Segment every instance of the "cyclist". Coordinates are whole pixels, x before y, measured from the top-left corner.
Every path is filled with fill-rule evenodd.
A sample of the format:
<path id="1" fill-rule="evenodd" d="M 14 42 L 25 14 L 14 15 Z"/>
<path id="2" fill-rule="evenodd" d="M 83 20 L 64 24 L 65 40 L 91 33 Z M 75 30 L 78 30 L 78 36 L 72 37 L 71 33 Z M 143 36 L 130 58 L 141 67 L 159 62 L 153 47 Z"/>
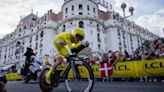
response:
<path id="1" fill-rule="evenodd" d="M 87 41 L 83 41 L 82 43 L 82 39 L 83 40 L 85 35 L 84 30 L 85 29 L 80 28 L 76 28 L 72 30 L 72 33 L 69 33 L 65 32 L 58 35 L 56 37 L 53 41 L 53 43 L 55 47 L 57 52 L 56 54 L 57 54 L 55 58 L 55 59 L 54 63 L 55 62 L 52 66 L 49 71 L 46 75 L 46 79 L 45 80 L 47 84 L 51 84 L 51 74 L 53 74 L 55 69 L 57 68 L 57 66 L 61 64 L 63 60 L 62 56 L 63 57 L 68 58 L 71 53 L 75 53 L 76 54 L 80 51 L 86 47 L 90 46 L 89 45 L 89 42 Z"/>

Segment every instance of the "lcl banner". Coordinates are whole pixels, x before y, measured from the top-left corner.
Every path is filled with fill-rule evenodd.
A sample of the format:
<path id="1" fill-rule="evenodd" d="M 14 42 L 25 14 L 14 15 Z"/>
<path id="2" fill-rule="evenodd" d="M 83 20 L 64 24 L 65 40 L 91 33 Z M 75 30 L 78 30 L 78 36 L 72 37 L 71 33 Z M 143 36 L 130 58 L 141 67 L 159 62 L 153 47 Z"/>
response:
<path id="1" fill-rule="evenodd" d="M 93 70 L 94 76 L 96 78 L 105 77 L 103 76 L 114 77 L 130 77 L 147 76 L 164 76 L 164 59 L 156 59 L 152 60 L 148 60 L 138 61 L 133 61 L 121 62 L 117 63 L 114 67 L 107 66 L 107 64 L 103 64 L 105 65 L 102 67 L 101 66 L 103 65 L 93 65 L 91 66 Z M 79 67 L 79 68 L 81 76 L 84 78 L 88 76 L 89 74 L 87 70 L 82 66 Z M 69 73 L 69 77 L 72 78 L 73 76 L 73 74 L 71 70 Z M 104 74 L 106 75 L 102 76 L 102 72 L 106 73 Z M 108 73 L 110 74 L 107 74 Z"/>
<path id="2" fill-rule="evenodd" d="M 123 62 L 117 63 L 115 67 L 113 68 L 113 72 L 111 76 L 112 77 L 130 77 L 145 76 L 164 76 L 164 59 L 155 59 L 153 60 L 149 60 L 137 61 Z"/>

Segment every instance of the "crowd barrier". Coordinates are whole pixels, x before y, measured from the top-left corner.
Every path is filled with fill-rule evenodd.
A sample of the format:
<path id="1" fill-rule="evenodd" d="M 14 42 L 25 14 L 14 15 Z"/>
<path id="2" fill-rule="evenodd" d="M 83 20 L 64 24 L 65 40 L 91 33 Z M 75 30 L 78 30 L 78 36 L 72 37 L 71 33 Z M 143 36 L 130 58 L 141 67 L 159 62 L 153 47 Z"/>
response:
<path id="1" fill-rule="evenodd" d="M 20 80 L 24 77 L 23 76 L 16 73 L 10 73 L 6 75 L 6 77 L 8 81 Z"/>
<path id="2" fill-rule="evenodd" d="M 148 60 L 138 61 L 134 61 L 120 62 L 115 65 L 115 67 L 112 67 L 112 70 L 108 67 L 103 67 L 107 69 L 103 69 L 105 70 L 108 71 L 112 71 L 112 73 L 113 74 L 109 74 L 109 77 L 134 77 L 151 76 L 164 76 L 164 59 L 156 59 L 152 60 Z M 100 65 L 94 65 L 90 66 L 92 67 L 95 78 L 99 78 L 103 77 L 101 75 L 101 69 Z M 7 79 L 10 80 L 18 80 L 22 79 L 22 76 L 15 73 L 10 73 L 12 74 L 7 74 Z M 79 71 L 83 78 L 88 77 L 86 76 L 90 73 L 88 73 L 83 66 L 80 66 L 79 69 L 81 71 Z M 69 74 L 69 78 L 70 78 L 74 77 L 71 75 L 73 75 L 72 71 L 70 71 Z M 60 70 L 62 70 L 65 68 L 60 68 Z"/>
<path id="3" fill-rule="evenodd" d="M 137 61 L 133 61 L 121 62 L 117 63 L 113 68 L 112 66 L 112 70 L 108 67 L 105 67 L 104 70 L 109 72 L 109 71 L 113 71 L 111 72 L 113 73 L 108 75 L 111 77 L 134 77 L 151 76 L 164 76 L 164 59 L 155 59 L 153 60 L 149 60 Z M 102 77 L 101 73 L 101 69 L 100 65 L 93 65 L 90 67 L 92 67 L 94 74 L 95 78 L 100 78 Z M 82 77 L 87 77 L 88 73 L 85 69 L 85 68 L 81 66 L 79 70 L 80 70 L 80 75 L 81 73 Z M 72 71 L 70 71 L 69 76 L 70 77 L 72 77 Z"/>
<path id="4" fill-rule="evenodd" d="M 112 72 L 112 77 L 131 77 L 146 76 L 164 76 L 164 59 L 156 59 L 152 60 L 148 60 L 138 61 L 125 62 L 117 63 L 115 68 L 114 69 L 113 74 Z"/>

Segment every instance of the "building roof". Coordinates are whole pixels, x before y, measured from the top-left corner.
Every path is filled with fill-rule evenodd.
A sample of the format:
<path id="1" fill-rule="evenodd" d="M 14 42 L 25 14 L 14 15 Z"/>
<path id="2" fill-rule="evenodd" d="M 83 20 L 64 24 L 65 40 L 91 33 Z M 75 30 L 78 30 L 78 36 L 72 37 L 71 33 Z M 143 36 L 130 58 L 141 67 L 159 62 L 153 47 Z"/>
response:
<path id="1" fill-rule="evenodd" d="M 106 12 L 99 10 L 98 13 L 98 18 L 103 20 L 107 20 L 111 18 L 112 18 L 111 15 L 112 14 L 108 11 Z"/>

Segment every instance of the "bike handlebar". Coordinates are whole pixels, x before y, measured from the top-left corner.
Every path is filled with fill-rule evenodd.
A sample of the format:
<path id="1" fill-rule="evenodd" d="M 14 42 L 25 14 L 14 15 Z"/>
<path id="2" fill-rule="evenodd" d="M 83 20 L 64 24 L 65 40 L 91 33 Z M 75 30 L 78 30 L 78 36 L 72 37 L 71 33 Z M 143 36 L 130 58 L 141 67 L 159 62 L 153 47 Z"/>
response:
<path id="1" fill-rule="evenodd" d="M 73 60 L 75 61 L 78 61 L 81 60 L 81 61 L 87 61 L 88 60 L 88 58 L 85 59 L 81 57 L 78 57 L 77 55 L 74 54 L 73 55 L 69 55 L 68 57 L 66 57 L 67 61 L 69 62 Z M 77 58 L 77 59 L 74 59 L 74 58 Z M 78 60 L 77 59 L 78 59 Z"/>

